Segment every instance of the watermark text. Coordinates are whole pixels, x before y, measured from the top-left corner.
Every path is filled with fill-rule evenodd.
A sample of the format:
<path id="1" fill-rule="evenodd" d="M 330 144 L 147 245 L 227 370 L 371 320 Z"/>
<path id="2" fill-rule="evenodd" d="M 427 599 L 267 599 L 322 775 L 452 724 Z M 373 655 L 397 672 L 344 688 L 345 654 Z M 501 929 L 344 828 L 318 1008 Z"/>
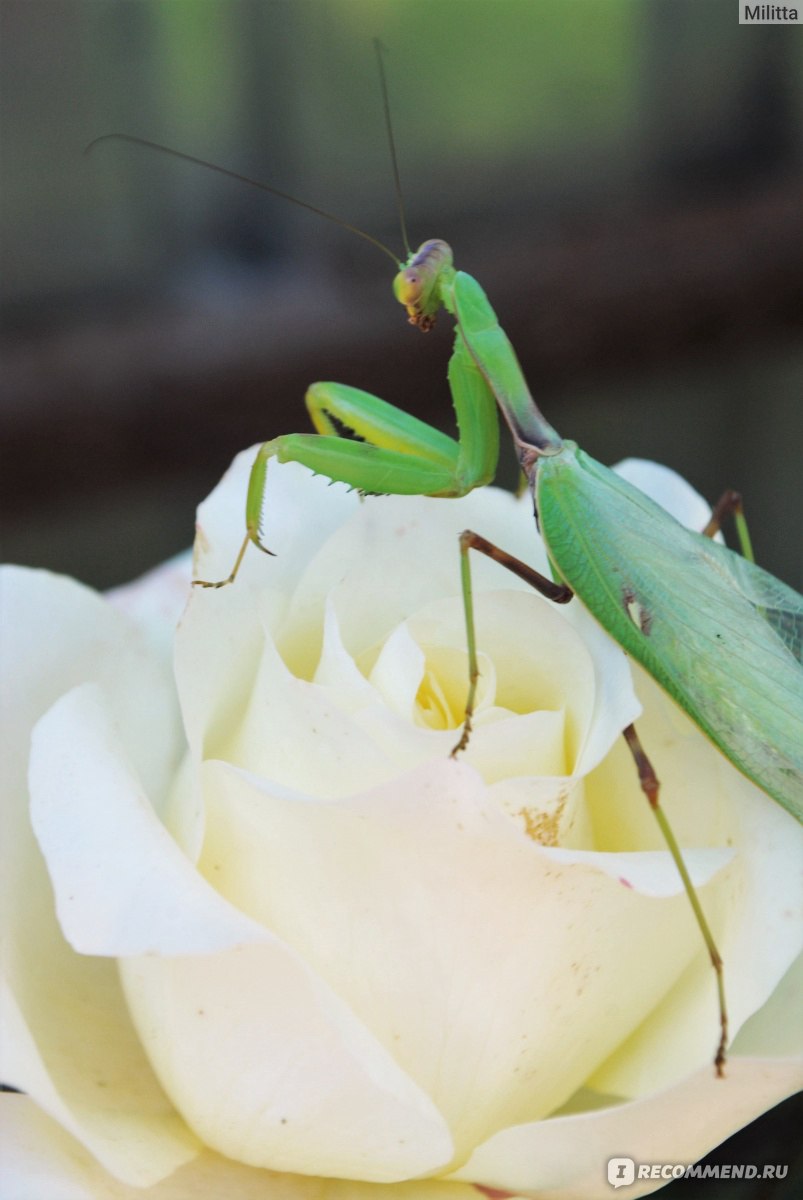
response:
<path id="1" fill-rule="evenodd" d="M 636 1163 L 632 1158 L 621 1156 L 608 1159 L 607 1178 L 613 1189 L 631 1185 L 638 1180 L 665 1181 L 681 1178 L 714 1179 L 759 1179 L 763 1180 L 784 1179 L 788 1173 L 788 1164 L 741 1164 Z"/>
<path id="2" fill-rule="evenodd" d="M 747 25 L 770 25 L 803 24 L 803 0 L 793 4 L 770 4 L 748 3 L 743 0 L 739 0 L 739 23 Z"/>

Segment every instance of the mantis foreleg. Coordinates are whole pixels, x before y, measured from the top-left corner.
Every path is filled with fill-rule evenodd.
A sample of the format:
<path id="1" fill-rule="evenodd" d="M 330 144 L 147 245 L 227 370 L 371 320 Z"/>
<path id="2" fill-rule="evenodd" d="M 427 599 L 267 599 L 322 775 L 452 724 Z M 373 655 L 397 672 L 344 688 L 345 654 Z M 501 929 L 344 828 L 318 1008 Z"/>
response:
<path id="1" fill-rule="evenodd" d="M 306 404 L 317 433 L 284 435 L 261 445 L 251 471 L 246 504 L 246 535 L 229 576 L 219 581 L 193 580 L 197 586 L 218 588 L 234 581 L 250 541 L 265 553 L 272 553 L 261 539 L 261 525 L 269 459 L 299 463 L 332 480 L 342 482 L 366 494 L 425 495 L 435 497 L 459 497 L 493 479 L 498 456 L 498 424 L 494 396 L 458 332 L 449 366 L 449 380 L 459 433 L 458 441 L 377 397 L 353 387 L 331 383 L 316 383 L 307 390 Z"/>

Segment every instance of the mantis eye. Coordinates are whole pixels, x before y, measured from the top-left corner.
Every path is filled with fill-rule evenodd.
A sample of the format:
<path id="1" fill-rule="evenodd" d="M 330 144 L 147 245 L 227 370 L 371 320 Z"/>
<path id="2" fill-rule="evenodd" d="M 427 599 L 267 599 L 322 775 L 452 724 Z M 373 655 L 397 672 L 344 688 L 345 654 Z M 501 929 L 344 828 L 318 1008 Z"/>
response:
<path id="1" fill-rule="evenodd" d="M 401 304 L 408 308 L 417 305 L 422 293 L 423 287 L 420 274 L 414 269 L 406 268 L 398 273 L 394 281 L 394 292 L 397 299 Z"/>

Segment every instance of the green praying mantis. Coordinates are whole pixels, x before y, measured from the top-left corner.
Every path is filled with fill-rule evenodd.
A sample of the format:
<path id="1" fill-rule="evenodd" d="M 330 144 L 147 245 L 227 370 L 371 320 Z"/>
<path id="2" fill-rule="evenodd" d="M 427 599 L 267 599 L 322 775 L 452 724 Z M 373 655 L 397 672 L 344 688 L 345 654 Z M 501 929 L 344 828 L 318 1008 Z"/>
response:
<path id="1" fill-rule="evenodd" d="M 455 344 L 449 366 L 449 383 L 459 434 L 457 441 L 372 395 L 339 383 L 311 385 L 305 399 L 316 433 L 283 435 L 261 445 L 251 472 L 246 503 L 246 533 L 229 577 L 219 581 L 193 580 L 200 587 L 221 587 L 233 582 L 250 542 L 269 554 L 260 534 L 268 462 L 295 462 L 366 493 L 460 497 L 493 479 L 498 455 L 498 408 L 510 431 L 555 577 L 549 579 L 469 529 L 459 537 L 470 677 L 462 735 L 452 753 L 456 754 L 468 744 L 479 672 L 468 552 L 475 549 L 500 563 L 555 603 L 568 603 L 575 595 L 614 639 L 646 669 L 738 769 L 799 820 L 803 820 L 803 667 L 800 660 L 803 625 L 803 597 L 755 564 L 738 494 L 726 492 L 703 533 L 687 530 L 648 497 L 558 433 L 542 415 L 528 389 L 514 351 L 480 285 L 468 274 L 455 270 L 448 244 L 432 239 L 411 254 L 394 279 L 394 291 L 412 323 L 426 332 L 442 306 L 455 320 Z M 644 791 L 678 870 L 716 973 L 721 1031 L 714 1061 L 718 1075 L 723 1073 L 727 1043 L 727 1018 L 722 961 L 678 844 L 659 801 L 659 781 L 632 724 L 623 731 Z M 734 513 L 743 551 L 740 555 L 712 539 L 727 513 Z"/>
<path id="2" fill-rule="evenodd" d="M 333 220 L 381 248 L 397 265 L 393 292 L 418 330 L 430 330 L 441 307 L 455 320 L 455 342 L 447 374 L 459 432 L 456 440 L 375 396 L 339 383 L 313 383 L 305 401 L 316 433 L 282 435 L 261 445 L 252 467 L 245 506 L 245 535 L 229 575 L 220 581 L 192 580 L 200 588 L 218 588 L 234 583 L 249 544 L 271 555 L 261 536 L 268 462 L 294 462 L 365 493 L 457 498 L 493 480 L 499 451 L 499 413 L 510 431 L 554 577 L 546 577 L 470 530 L 460 536 L 461 583 L 466 621 L 469 677 L 463 729 L 452 755 L 458 754 L 469 741 L 479 670 L 471 587 L 470 550 L 490 556 L 556 604 L 578 599 L 620 646 L 640 663 L 741 772 L 803 822 L 803 667 L 801 663 L 803 597 L 755 564 L 738 494 L 725 493 L 704 532 L 691 532 L 634 487 L 560 435 L 542 415 L 528 389 L 513 348 L 478 281 L 454 267 L 451 247 L 440 239 L 426 241 L 401 264 L 387 247 L 356 227 L 268 185 L 141 138 L 109 134 L 225 173 Z M 646 796 L 678 871 L 716 974 L 720 1026 L 714 1062 L 717 1074 L 723 1074 L 728 1038 L 723 963 L 679 847 L 659 801 L 659 782 L 632 724 L 623 731 Z M 726 515 L 734 515 L 742 550 L 739 554 L 713 539 Z M 398 173 L 388 117 L 388 130 L 399 198 Z"/>

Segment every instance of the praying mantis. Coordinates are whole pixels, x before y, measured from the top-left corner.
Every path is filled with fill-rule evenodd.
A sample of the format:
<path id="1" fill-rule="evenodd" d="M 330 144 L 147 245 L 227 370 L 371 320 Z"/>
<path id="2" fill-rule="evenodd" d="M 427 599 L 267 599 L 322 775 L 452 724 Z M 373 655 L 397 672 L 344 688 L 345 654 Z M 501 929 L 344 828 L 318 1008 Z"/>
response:
<path id="1" fill-rule="evenodd" d="M 375 396 L 340 383 L 313 383 L 305 401 L 316 433 L 281 435 L 261 445 L 252 467 L 245 506 L 245 534 L 229 576 L 220 580 L 192 580 L 200 588 L 218 588 L 234 583 L 249 544 L 271 555 L 261 536 L 268 462 L 294 462 L 365 493 L 457 498 L 492 481 L 498 463 L 500 414 L 510 432 L 554 576 L 549 579 L 469 529 L 460 536 L 461 584 L 466 622 L 469 674 L 464 724 L 453 757 L 469 744 L 479 670 L 472 601 L 470 551 L 490 556 L 556 604 L 579 600 L 626 652 L 640 663 L 735 766 L 798 820 L 803 822 L 803 596 L 755 565 L 738 494 L 725 493 L 704 532 L 691 532 L 634 487 L 557 433 L 533 400 L 511 344 L 477 280 L 455 268 L 449 244 L 436 238 L 425 242 L 402 262 L 376 239 L 328 213 L 257 181 L 137 137 L 111 134 L 230 175 L 292 201 L 344 226 L 381 248 L 397 265 L 393 289 L 411 324 L 426 333 L 442 308 L 455 322 L 455 341 L 447 375 L 459 433 L 456 440 Z M 679 873 L 716 974 L 720 1030 L 714 1062 L 717 1074 L 724 1074 L 728 1032 L 723 966 L 712 932 L 659 799 L 660 784 L 632 724 L 623 731 L 644 791 Z M 742 554 L 712 539 L 726 515 L 735 517 Z"/>
<path id="2" fill-rule="evenodd" d="M 498 409 L 509 428 L 555 576 L 549 579 L 471 530 L 460 536 L 462 586 L 466 620 L 470 680 L 462 734 L 452 755 L 468 744 L 479 672 L 471 595 L 469 553 L 472 549 L 495 559 L 555 603 L 567 603 L 576 595 L 606 631 L 653 676 L 737 768 L 795 816 L 803 821 L 803 668 L 800 661 L 803 597 L 755 565 L 738 495 L 725 494 L 704 533 L 689 532 L 646 496 L 556 432 L 540 412 L 529 391 L 511 345 L 478 282 L 454 268 L 449 245 L 431 239 L 411 255 L 394 280 L 394 291 L 410 322 L 426 332 L 442 306 L 456 321 L 455 344 L 449 367 L 449 381 L 459 434 L 457 441 L 368 393 L 337 383 L 320 383 L 310 386 L 305 401 L 317 433 L 283 435 L 262 445 L 252 468 L 246 503 L 246 534 L 229 577 L 219 581 L 194 580 L 199 587 L 220 587 L 234 582 L 249 542 L 268 553 L 260 534 L 268 461 L 298 462 L 331 479 L 369 493 L 459 497 L 493 479 L 498 453 Z M 623 731 L 644 791 L 677 867 L 716 972 L 721 1034 L 714 1059 L 717 1074 L 723 1074 L 727 1043 L 727 1020 L 722 961 L 677 843 L 659 801 L 659 782 L 632 724 Z M 744 553 L 740 555 L 712 539 L 726 513 L 734 512 Z"/>

